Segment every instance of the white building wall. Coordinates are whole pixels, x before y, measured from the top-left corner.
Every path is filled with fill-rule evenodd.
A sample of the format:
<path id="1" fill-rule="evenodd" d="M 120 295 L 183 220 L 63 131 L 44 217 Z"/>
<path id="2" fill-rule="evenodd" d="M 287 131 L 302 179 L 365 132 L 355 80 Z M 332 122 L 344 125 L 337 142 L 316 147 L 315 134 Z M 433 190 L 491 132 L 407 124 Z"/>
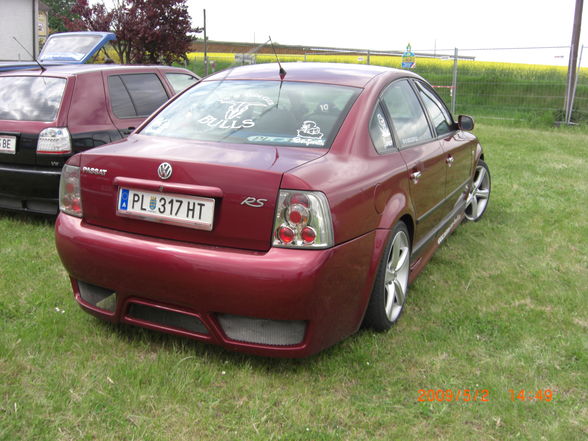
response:
<path id="1" fill-rule="evenodd" d="M 38 12 L 38 0 L 0 0 L 0 61 L 10 61 L 19 60 L 28 61 L 32 59 L 31 54 L 37 55 L 38 51 L 38 42 L 36 25 Z M 26 48 L 27 52 L 12 38 L 14 37 Z"/>

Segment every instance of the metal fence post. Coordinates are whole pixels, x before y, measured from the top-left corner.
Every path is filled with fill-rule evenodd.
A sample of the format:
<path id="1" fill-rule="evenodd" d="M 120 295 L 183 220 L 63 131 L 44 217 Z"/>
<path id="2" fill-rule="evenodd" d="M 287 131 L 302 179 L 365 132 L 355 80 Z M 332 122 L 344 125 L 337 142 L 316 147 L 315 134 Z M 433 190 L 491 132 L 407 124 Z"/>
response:
<path id="1" fill-rule="evenodd" d="M 205 76 L 208 76 L 209 72 L 208 60 L 207 51 L 207 40 L 206 19 L 206 9 L 203 9 L 204 30 L 204 56 L 205 72 Z"/>
<path id="2" fill-rule="evenodd" d="M 451 110 L 452 114 L 455 114 L 456 107 L 457 85 L 458 62 L 458 49 L 454 47 L 454 57 L 453 72 L 452 87 L 451 92 L 452 90 Z"/>
<path id="3" fill-rule="evenodd" d="M 367 53 L 367 63 L 368 65 L 372 64 L 370 62 L 370 50 L 368 50 Z"/>
<path id="4" fill-rule="evenodd" d="M 571 97 L 571 101 L 569 105 L 569 114 L 566 114 L 566 124 L 570 125 L 574 109 L 574 103 L 577 89 L 578 81 L 581 71 L 581 64 L 584 47 L 583 44 L 581 47 L 577 65 L 577 69 L 572 90 Z"/>
<path id="5" fill-rule="evenodd" d="M 565 124 L 570 125 L 571 123 L 573 108 L 573 96 L 575 95 L 576 79 L 576 70 L 577 66 L 578 50 L 580 35 L 582 18 L 583 4 L 583 0 L 576 0 L 572 38 L 569 63 L 568 68 L 568 81 L 565 102 L 566 105 L 565 110 Z"/>

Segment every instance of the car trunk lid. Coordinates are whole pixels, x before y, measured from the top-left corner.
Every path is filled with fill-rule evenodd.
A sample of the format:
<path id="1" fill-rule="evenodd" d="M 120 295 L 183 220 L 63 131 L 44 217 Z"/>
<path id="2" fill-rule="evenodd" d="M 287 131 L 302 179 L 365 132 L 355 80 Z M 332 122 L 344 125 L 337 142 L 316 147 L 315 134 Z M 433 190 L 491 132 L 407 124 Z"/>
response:
<path id="1" fill-rule="evenodd" d="M 279 148 L 249 144 L 245 145 L 180 140 L 169 138 L 134 135 L 127 140 L 84 153 L 81 160 L 82 197 L 85 221 L 90 224 L 143 235 L 195 243 L 263 251 L 270 247 L 277 195 L 284 172 L 326 154 L 325 149 Z M 169 166 L 171 174 L 167 179 L 160 170 Z M 204 214 L 204 218 L 189 216 L 195 213 Z"/>

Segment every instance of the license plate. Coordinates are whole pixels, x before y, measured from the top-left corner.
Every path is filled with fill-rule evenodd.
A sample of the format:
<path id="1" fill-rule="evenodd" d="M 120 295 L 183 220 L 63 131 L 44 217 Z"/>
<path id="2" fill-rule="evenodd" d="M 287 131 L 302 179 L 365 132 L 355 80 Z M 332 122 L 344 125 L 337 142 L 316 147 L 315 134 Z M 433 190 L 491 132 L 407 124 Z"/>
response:
<path id="1" fill-rule="evenodd" d="M 124 188 L 119 188 L 117 214 L 121 216 L 137 218 L 148 221 L 172 224 L 197 229 L 211 231 L 213 224 L 215 200 L 210 198 L 164 193 L 156 193 Z"/>
<path id="2" fill-rule="evenodd" d="M 10 136 L 0 135 L 0 153 L 11 154 L 16 154 L 16 137 L 14 136 Z"/>

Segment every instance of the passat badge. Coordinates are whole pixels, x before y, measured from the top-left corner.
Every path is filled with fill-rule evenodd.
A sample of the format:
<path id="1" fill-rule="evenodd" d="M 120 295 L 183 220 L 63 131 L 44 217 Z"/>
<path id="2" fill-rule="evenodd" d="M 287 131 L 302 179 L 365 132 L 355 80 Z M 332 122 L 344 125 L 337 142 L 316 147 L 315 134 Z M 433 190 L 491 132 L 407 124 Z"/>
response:
<path id="1" fill-rule="evenodd" d="M 82 173 L 86 173 L 96 175 L 105 176 L 107 172 L 107 169 L 102 169 L 90 167 L 84 167 L 86 166 L 82 167 Z"/>
<path id="2" fill-rule="evenodd" d="M 171 164 L 164 162 L 159 165 L 158 170 L 158 175 L 161 179 L 165 180 L 170 178 L 172 174 L 173 170 Z"/>

